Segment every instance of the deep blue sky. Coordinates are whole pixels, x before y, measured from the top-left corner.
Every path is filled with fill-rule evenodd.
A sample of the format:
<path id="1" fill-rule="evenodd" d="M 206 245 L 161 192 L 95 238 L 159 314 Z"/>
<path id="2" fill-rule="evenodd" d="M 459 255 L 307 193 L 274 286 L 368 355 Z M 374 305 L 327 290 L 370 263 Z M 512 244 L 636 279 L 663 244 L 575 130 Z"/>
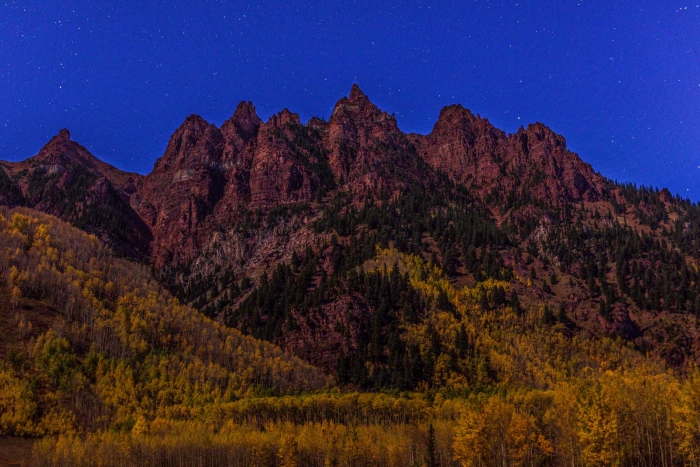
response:
<path id="1" fill-rule="evenodd" d="M 264 120 L 286 106 L 305 120 L 315 115 L 327 119 L 336 100 L 347 94 L 354 81 L 382 108 L 395 114 L 403 131 L 429 132 L 443 106 L 459 102 L 510 133 L 533 121 L 542 121 L 566 137 L 570 148 L 609 178 L 657 186 L 667 186 L 674 192 L 700 201 L 700 23 L 700 0 L 614 1 L 401 1 L 294 1 L 101 2 L 65 1 L 0 2 L 0 159 L 19 160 L 35 154 L 63 126 L 97 156 L 125 170 L 147 173 L 165 148 L 169 137 L 188 114 L 195 113 L 218 125 L 230 116 L 240 100 L 252 100 Z"/>

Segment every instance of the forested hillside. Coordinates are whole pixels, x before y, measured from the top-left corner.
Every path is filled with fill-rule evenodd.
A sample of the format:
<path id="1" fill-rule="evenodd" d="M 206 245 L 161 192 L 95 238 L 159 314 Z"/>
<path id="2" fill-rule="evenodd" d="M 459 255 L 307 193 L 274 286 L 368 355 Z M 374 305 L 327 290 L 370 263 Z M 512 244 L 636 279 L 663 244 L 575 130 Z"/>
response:
<path id="1" fill-rule="evenodd" d="M 22 209 L 5 211 L 0 219 L 0 271 L 2 282 L 3 337 L 0 341 L 0 354 L 4 359 L 2 433 L 37 436 L 122 426 L 130 429 L 139 416 L 193 418 L 212 402 L 234 400 L 249 394 L 291 394 L 328 387 L 333 382 L 301 360 L 283 353 L 277 347 L 240 334 L 202 317 L 197 311 L 182 305 L 159 286 L 144 267 L 115 257 L 99 240 L 47 215 Z"/>
<path id="2" fill-rule="evenodd" d="M 97 239 L 44 214 L 26 210 L 5 210 L 0 218 L 3 330 L 0 382 L 0 428 L 4 435 L 43 437 L 33 452 L 37 465 L 504 465 L 689 465 L 700 448 L 698 429 L 700 378 L 694 371 L 682 379 L 666 371 L 662 361 L 647 358 L 620 341 L 576 335 L 560 312 L 543 307 L 530 308 L 518 302 L 505 277 L 456 287 L 438 266 L 396 249 L 376 249 L 349 272 L 348 284 L 384 304 L 386 315 L 371 319 L 370 329 L 391 333 L 386 339 L 370 332 L 363 349 L 338 357 L 346 369 L 339 372 L 350 387 L 407 386 L 415 390 L 361 393 L 334 388 L 334 382 L 301 361 L 265 344 L 208 320 L 164 292 L 143 267 L 115 257 Z M 361 358 L 366 358 L 366 371 L 352 372 Z M 388 340 L 387 348 L 375 343 Z"/>

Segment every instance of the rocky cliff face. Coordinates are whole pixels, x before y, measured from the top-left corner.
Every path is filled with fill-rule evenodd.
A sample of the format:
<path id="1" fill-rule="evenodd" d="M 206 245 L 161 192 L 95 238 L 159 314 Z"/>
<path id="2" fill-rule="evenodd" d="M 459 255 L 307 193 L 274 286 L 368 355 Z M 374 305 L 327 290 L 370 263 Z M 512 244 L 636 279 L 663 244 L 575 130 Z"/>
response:
<path id="1" fill-rule="evenodd" d="M 142 180 L 132 205 L 151 230 L 154 238 L 152 256 L 156 264 L 164 264 L 171 261 L 182 261 L 182 251 L 191 251 L 198 247 L 197 229 L 222 197 L 225 185 L 222 163 L 224 140 L 222 133 L 216 126 L 209 124 L 200 117 L 193 115 L 188 117 L 172 136 L 164 154 L 155 164 L 153 171 Z"/>
<path id="2" fill-rule="evenodd" d="M 347 182 L 350 189 L 358 193 L 376 193 L 383 189 L 399 189 L 408 181 L 425 181 L 428 177 L 422 160 L 418 157 L 410 140 L 398 128 L 395 118 L 375 106 L 357 85 L 353 85 L 349 98 L 342 98 L 337 102 L 327 125 L 320 122 L 313 122 L 323 130 L 325 148 L 328 152 L 329 164 L 336 180 Z"/>
<path id="3" fill-rule="evenodd" d="M 164 155 L 156 163 L 152 172 L 143 179 L 137 194 L 136 209 L 152 230 L 154 235 L 153 260 L 158 266 L 185 261 L 194 257 L 211 239 L 212 232 L 222 226 L 232 226 L 247 212 L 266 211 L 275 207 L 311 201 L 319 187 L 311 166 L 314 162 L 311 149 L 300 147 L 294 143 L 298 133 L 308 136 L 297 115 L 285 110 L 274 116 L 266 123 L 262 123 L 251 103 L 241 103 L 232 117 L 219 129 L 197 116 L 190 116 L 173 135 Z"/>
<path id="4" fill-rule="evenodd" d="M 487 120 L 473 115 L 467 108 L 457 105 L 444 108 L 430 135 L 410 135 L 421 157 L 436 170 L 444 172 L 456 181 L 473 188 L 484 196 L 493 192 L 503 199 L 511 194 L 520 195 L 523 189 L 531 196 L 541 200 L 560 202 L 579 200 L 593 201 L 600 199 L 604 179 L 576 155 L 567 150 L 565 139 L 541 123 L 532 124 L 510 136 L 492 126 Z"/>
<path id="5" fill-rule="evenodd" d="M 296 149 L 292 143 L 294 129 L 301 129 L 301 124 L 298 116 L 285 109 L 260 127 L 251 164 L 249 181 L 250 199 L 250 209 L 255 210 L 266 210 L 275 206 L 303 202 L 308 202 L 312 199 L 314 191 L 311 170 L 304 163 L 311 156 Z"/>
<path id="6" fill-rule="evenodd" d="M 411 135 L 412 140 L 416 146 L 419 153 L 430 166 L 449 175 L 457 181 L 467 184 L 472 183 L 479 185 L 489 185 L 500 177 L 500 166 L 504 163 L 500 159 L 502 146 L 506 138 L 506 134 L 492 126 L 487 120 L 475 116 L 468 110 L 459 105 L 453 105 L 443 109 L 430 135 Z"/>

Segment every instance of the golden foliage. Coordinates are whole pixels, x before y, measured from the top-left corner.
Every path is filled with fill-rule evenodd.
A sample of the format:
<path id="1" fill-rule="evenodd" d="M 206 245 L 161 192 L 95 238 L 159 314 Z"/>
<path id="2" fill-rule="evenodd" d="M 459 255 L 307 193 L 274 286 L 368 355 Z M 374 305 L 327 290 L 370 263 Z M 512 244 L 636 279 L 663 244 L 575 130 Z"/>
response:
<path id="1" fill-rule="evenodd" d="M 259 341 L 216 323 L 180 303 L 157 284 L 144 267 L 114 256 L 95 238 L 49 216 L 26 210 L 14 210 L 8 216 L 11 222 L 0 222 L 0 275 L 7 281 L 13 306 L 21 301 L 51 307 L 63 314 L 63 322 L 37 338 L 35 343 L 27 341 L 23 353 L 33 356 L 33 365 L 23 365 L 16 374 L 8 371 L 2 374 L 3 404 L 8 407 L 0 412 L 3 434 L 71 433 L 78 427 L 130 426 L 141 416 L 151 418 L 158 416 L 181 418 L 196 417 L 207 404 L 240 398 L 252 392 L 268 391 L 273 394 L 293 393 L 323 388 L 332 382 L 313 367 L 269 343 Z M 30 325 L 19 316 L 20 339 L 26 335 Z M 22 382 L 30 378 L 37 383 L 31 386 Z M 79 352 L 87 353 L 86 358 L 78 358 Z"/>
<path id="2" fill-rule="evenodd" d="M 0 435 L 45 436 L 34 448 L 37 466 L 205 465 L 276 466 L 417 466 L 424 461 L 428 424 L 435 426 L 436 453 L 441 466 L 654 465 L 700 465 L 700 373 L 693 371 L 684 379 L 666 372 L 663 365 L 616 341 L 569 335 L 561 325 L 543 324 L 541 309 L 521 313 L 506 304 L 488 306 L 508 291 L 509 284 L 489 279 L 469 288 L 456 288 L 436 266 L 393 250 L 378 250 L 376 259 L 364 265 L 365 270 L 382 271 L 398 267 L 429 303 L 427 315 L 416 324 L 402 323 L 402 338 L 428 356 L 439 346 L 434 375 L 422 393 L 343 393 L 313 367 L 271 346 L 210 321 L 164 292 L 143 267 L 115 257 L 96 239 L 48 216 L 18 209 L 0 217 L 0 272 L 8 287 L 2 289 L 14 307 L 39 303 L 63 314 L 62 324 L 30 339 L 25 329 L 24 357 L 0 364 Z"/>
<path id="3" fill-rule="evenodd" d="M 426 360 L 434 344 L 431 335 L 440 335 L 441 355 L 436 363 L 434 386 L 451 388 L 454 392 L 464 391 L 475 386 L 488 386 L 497 383 L 505 387 L 520 387 L 543 388 L 551 387 L 568 378 L 580 375 L 587 371 L 602 372 L 608 369 L 636 367 L 647 361 L 643 356 L 619 342 L 606 338 L 594 339 L 578 335 L 569 338 L 563 325 L 552 326 L 543 324 L 542 311 L 519 313 L 506 304 L 492 309 L 483 307 L 484 303 L 493 302 L 497 294 L 503 295 L 510 290 L 507 282 L 488 279 L 471 287 L 456 288 L 436 265 L 424 262 L 419 256 L 403 254 L 394 249 L 378 249 L 376 258 L 363 266 L 366 271 L 390 271 L 395 267 L 409 275 L 411 285 L 429 300 L 429 314 L 419 324 L 404 324 L 404 340 L 419 347 Z M 471 352 L 461 355 L 456 346 L 458 333 L 462 327 L 466 331 Z M 445 296 L 455 310 L 451 312 L 439 309 L 437 302 L 441 295 Z"/>
<path id="4" fill-rule="evenodd" d="M 0 367 L 0 435 L 16 434 L 21 436 L 38 434 L 38 428 L 34 421 L 37 411 L 37 406 L 33 399 L 31 389 L 28 381 L 19 378 L 11 369 Z"/>
<path id="5" fill-rule="evenodd" d="M 520 467 L 538 465 L 541 460 L 553 452 L 550 442 L 539 431 L 533 416 L 517 410 L 515 405 L 496 395 L 487 401 L 479 411 L 466 410 L 457 429 L 454 443 L 455 459 L 460 460 L 465 467 L 473 467 L 505 465 Z"/>

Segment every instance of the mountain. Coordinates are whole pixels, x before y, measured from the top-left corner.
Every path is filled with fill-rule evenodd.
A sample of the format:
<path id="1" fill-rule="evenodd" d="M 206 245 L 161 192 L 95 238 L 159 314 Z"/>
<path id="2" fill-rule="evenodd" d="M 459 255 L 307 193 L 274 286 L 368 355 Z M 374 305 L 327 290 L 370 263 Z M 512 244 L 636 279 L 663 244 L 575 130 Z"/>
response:
<path id="1" fill-rule="evenodd" d="M 30 207 L 56 216 L 99 236 L 117 251 L 128 256 L 143 258 L 147 257 L 152 236 L 150 231 L 130 205 L 130 201 L 141 178 L 138 174 L 123 172 L 96 158 L 84 147 L 71 140 L 69 130 L 63 129 L 42 148 L 38 154 L 24 161 L 15 163 L 3 162 L 0 168 L 0 185 L 3 189 L 0 201 L 5 205 Z"/>
<path id="2" fill-rule="evenodd" d="M 62 131 L 35 156 L 21 163 L 0 162 L 0 437 L 0 452 L 10 441 L 4 436 L 38 436 L 32 456 L 39 465 L 420 465 L 663 465 L 695 465 L 700 447 L 700 374 L 695 368 L 700 361 L 700 206 L 661 190 L 613 182 L 600 175 L 567 148 L 565 139 L 539 122 L 508 135 L 459 105 L 444 108 L 429 135 L 406 134 L 355 85 L 326 121 L 315 117 L 305 123 L 287 108 L 263 123 L 251 102 L 243 102 L 220 128 L 193 114 L 185 119 L 148 175 L 127 174 L 100 161 Z"/>
<path id="3" fill-rule="evenodd" d="M 456 305 L 442 295 L 430 301 L 416 291 L 404 268 L 386 263 L 389 272 L 367 268 L 381 250 L 396 249 L 395 261 L 408 254 L 437 266 L 455 288 L 477 287 L 493 279 L 507 284 L 482 304 L 485 309 L 509 305 L 528 313 L 542 313 L 547 322 L 564 326 L 570 335 L 623 338 L 641 352 L 651 352 L 679 369 L 699 358 L 700 272 L 700 210 L 697 205 L 659 190 L 617 183 L 603 177 L 568 149 L 564 138 L 538 122 L 509 135 L 459 105 L 445 107 L 429 135 L 406 134 L 399 129 L 395 118 L 375 106 L 356 84 L 348 95 L 337 102 L 328 121 L 313 118 L 305 124 L 287 108 L 263 123 L 250 102 L 242 102 L 220 129 L 194 114 L 185 119 L 148 175 L 127 174 L 99 161 L 62 131 L 34 157 L 19 163 L 2 163 L 0 182 L 3 204 L 31 207 L 57 216 L 106 240 L 116 251 L 150 263 L 162 284 L 184 301 L 221 322 L 277 344 L 339 378 L 340 382 L 366 388 L 397 387 L 409 390 L 432 380 L 444 348 L 416 349 L 407 342 L 406 325 L 428 326 L 435 312 L 452 310 Z"/>

